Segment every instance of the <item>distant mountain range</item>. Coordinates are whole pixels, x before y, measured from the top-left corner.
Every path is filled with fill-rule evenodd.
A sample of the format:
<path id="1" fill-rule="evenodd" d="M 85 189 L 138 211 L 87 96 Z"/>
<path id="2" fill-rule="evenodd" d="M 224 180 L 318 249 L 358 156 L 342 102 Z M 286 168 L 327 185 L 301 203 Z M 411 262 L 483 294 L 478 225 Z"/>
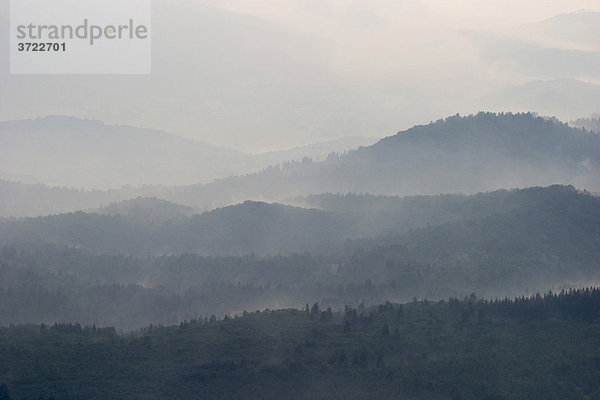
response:
<path id="1" fill-rule="evenodd" d="M 510 187 L 521 187 L 567 183 L 594 191 L 600 190 L 600 135 L 570 127 L 554 119 L 543 118 L 532 114 L 509 114 L 480 113 L 468 117 L 455 116 L 403 131 L 394 136 L 382 139 L 377 143 L 340 156 L 332 156 L 320 163 L 304 162 L 269 168 L 258 174 L 222 179 L 207 185 L 194 185 L 180 188 L 165 194 L 167 199 L 189 205 L 207 204 L 211 206 L 234 203 L 248 199 L 275 201 L 295 196 L 327 192 L 342 193 L 346 192 L 397 195 L 452 193 L 472 193 Z"/>
<path id="2" fill-rule="evenodd" d="M 85 120 L 68 117 L 53 116 L 31 120 L 0 122 L 0 172 L 7 178 L 20 181 L 72 187 L 97 188 L 119 187 L 128 184 L 180 184 L 194 182 L 206 182 L 217 176 L 226 176 L 240 172 L 239 163 L 245 166 L 251 163 L 252 157 L 245 154 L 174 136 L 159 131 L 122 126 L 107 125 L 99 121 Z"/>
<path id="3" fill-rule="evenodd" d="M 512 215 L 541 213 L 549 218 L 557 218 L 552 213 L 558 207 L 569 213 L 568 203 L 578 208 L 583 203 L 590 209 L 589 218 L 599 210 L 597 198 L 579 193 L 572 187 L 555 186 L 548 188 L 536 188 L 509 191 L 503 190 L 469 196 L 451 195 L 400 197 L 361 195 L 318 195 L 296 199 L 296 203 L 306 206 L 298 207 L 249 201 L 199 214 L 191 208 L 156 199 L 140 198 L 112 204 L 90 213 L 80 212 L 43 217 L 0 221 L 0 243 L 50 243 L 87 249 L 95 253 L 135 255 L 149 255 L 195 253 L 206 255 L 283 254 L 308 251 L 322 253 L 339 251 L 346 240 L 377 240 L 378 245 L 393 242 L 398 235 L 404 235 L 415 229 L 467 221 L 485 220 L 494 216 L 510 219 Z"/>
<path id="4" fill-rule="evenodd" d="M 375 142 L 373 138 L 354 137 L 310 145 L 279 152 L 272 152 L 261 155 L 252 155 L 169 134 L 156 130 L 104 124 L 98 121 L 59 116 L 52 116 L 33 120 L 9 121 L 0 122 L 0 179 L 30 183 L 42 183 L 53 186 L 66 186 L 76 188 L 97 189 L 118 188 L 124 185 L 179 185 L 210 182 L 214 179 L 258 171 L 269 165 L 292 160 L 300 160 L 305 157 L 324 158 L 331 152 L 341 152 Z"/>
<path id="5" fill-rule="evenodd" d="M 342 154 L 332 154 L 320 163 L 308 159 L 272 166 L 256 173 L 219 179 L 207 184 L 172 186 L 151 186 L 129 187 L 119 190 L 88 192 L 0 182 L 2 197 L 0 215 L 29 216 L 85 209 L 94 209 L 103 204 L 140 197 L 154 197 L 202 210 L 208 210 L 249 200 L 280 202 L 299 196 L 329 192 L 336 193 L 364 193 L 394 195 L 432 194 L 443 193 L 473 193 L 511 187 L 544 186 L 558 183 L 569 184 L 595 192 L 600 190 L 600 135 L 572 127 L 555 119 L 539 117 L 533 114 L 506 114 L 481 113 L 464 117 L 458 115 L 406 130 L 381 140 L 375 144 Z"/>

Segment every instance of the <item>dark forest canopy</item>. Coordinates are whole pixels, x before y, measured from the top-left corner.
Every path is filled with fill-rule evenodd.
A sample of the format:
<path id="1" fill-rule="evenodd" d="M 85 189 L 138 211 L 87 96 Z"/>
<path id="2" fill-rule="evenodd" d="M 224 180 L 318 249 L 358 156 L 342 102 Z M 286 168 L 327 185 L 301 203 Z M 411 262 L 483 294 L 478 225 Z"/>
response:
<path id="1" fill-rule="evenodd" d="M 490 301 L 470 296 L 464 299 L 434 302 L 416 299 L 408 304 L 384 304 L 367 308 L 347 308 L 342 312 L 333 312 L 315 303 L 301 310 L 257 311 L 219 321 L 213 317 L 195 320 L 168 327 L 150 326 L 122 336 L 113 329 L 75 324 L 23 325 L 0 329 L 0 388 L 14 400 L 99 398 L 122 399 L 142 398 L 163 399 L 224 399 L 379 399 L 383 398 L 446 399 L 584 399 L 600 397 L 600 289 L 590 288 L 559 293 Z"/>

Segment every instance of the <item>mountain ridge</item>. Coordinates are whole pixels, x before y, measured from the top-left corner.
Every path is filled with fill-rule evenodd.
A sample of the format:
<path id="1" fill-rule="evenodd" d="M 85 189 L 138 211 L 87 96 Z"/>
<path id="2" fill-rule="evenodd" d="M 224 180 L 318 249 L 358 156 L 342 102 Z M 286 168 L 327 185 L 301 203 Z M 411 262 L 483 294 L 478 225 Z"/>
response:
<path id="1" fill-rule="evenodd" d="M 194 185 L 183 188 L 172 199 L 188 204 L 196 199 L 210 200 L 214 205 L 254 198 L 269 201 L 279 201 L 283 198 L 326 192 L 347 193 L 345 192 L 398 195 L 449 193 L 475 193 L 511 187 L 546 186 L 553 184 L 571 184 L 594 191 L 600 190 L 600 136 L 567 125 L 558 121 L 539 117 L 533 114 L 491 113 L 482 112 L 475 115 L 451 117 L 403 131 L 393 136 L 382 139 L 375 144 L 340 155 L 332 155 L 319 164 L 309 160 L 268 168 L 257 174 L 225 178 L 206 185 Z M 500 128 L 508 134 L 501 136 L 497 134 Z"/>
<path id="2" fill-rule="evenodd" d="M 86 209 L 95 208 L 113 201 L 139 197 L 153 197 L 204 210 L 208 210 L 250 200 L 280 202 L 294 197 L 328 192 L 341 193 L 366 193 L 386 195 L 407 195 L 449 193 L 476 193 L 511 187 L 548 186 L 554 184 L 569 184 L 595 192 L 600 191 L 600 136 L 578 128 L 573 128 L 555 119 L 538 117 L 534 114 L 490 113 L 482 112 L 474 115 L 448 117 L 426 125 L 419 125 L 381 140 L 373 145 L 341 154 L 330 154 L 322 163 L 306 159 L 271 166 L 250 174 L 225 177 L 203 184 L 171 186 L 149 185 L 127 188 L 121 191 L 95 192 L 95 194 L 69 192 L 66 197 L 89 199 Z M 33 187 L 5 184 L 5 215 L 11 215 L 10 210 L 31 202 L 35 191 L 50 197 L 49 191 Z M 48 200 L 47 208 L 62 211 L 74 211 L 61 205 L 50 207 L 54 201 Z M 24 210 L 12 214 L 27 215 L 32 212 Z M 84 203 L 80 199 L 73 204 Z"/>
<path id="3" fill-rule="evenodd" d="M 469 220 L 478 220 L 497 215 L 511 215 L 524 211 L 553 213 L 546 207 L 571 202 L 575 205 L 580 201 L 598 203 L 598 198 L 585 191 L 579 191 L 572 186 L 555 186 L 511 190 L 503 190 L 466 196 L 452 195 L 405 197 L 346 196 L 332 195 L 311 196 L 296 203 L 304 203 L 304 207 L 253 201 L 249 201 L 200 213 L 192 209 L 157 199 L 138 199 L 110 206 L 90 213 L 79 212 L 42 217 L 0 220 L 0 241 L 7 243 L 24 241 L 55 243 L 113 254 L 138 255 L 179 254 L 188 252 L 210 255 L 272 254 L 309 251 L 323 253 L 339 250 L 346 239 L 374 241 L 384 238 L 386 243 L 415 229 Z"/>

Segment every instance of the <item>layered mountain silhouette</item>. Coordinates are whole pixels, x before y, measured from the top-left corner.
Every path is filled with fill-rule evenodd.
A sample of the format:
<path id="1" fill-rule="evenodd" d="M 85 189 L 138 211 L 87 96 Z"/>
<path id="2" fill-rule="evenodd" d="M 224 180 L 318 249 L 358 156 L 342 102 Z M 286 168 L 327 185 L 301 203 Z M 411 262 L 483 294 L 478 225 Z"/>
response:
<path id="1" fill-rule="evenodd" d="M 452 224 L 457 232 L 485 226 L 487 230 L 510 222 L 516 231 L 535 229 L 517 220 L 517 216 L 539 216 L 541 220 L 570 222 L 565 226 L 552 226 L 553 231 L 573 230 L 572 235 L 582 232 L 577 220 L 583 216 L 582 224 L 587 226 L 599 214 L 598 198 L 569 186 L 553 186 L 546 188 L 532 188 L 520 190 L 502 190 L 474 195 L 449 195 L 398 197 L 344 195 L 325 195 L 311 196 L 295 201 L 306 204 L 305 208 L 251 201 L 195 215 L 192 209 L 160 200 L 140 198 L 110 205 L 93 213 L 80 212 L 33 218 L 0 220 L 0 241 L 5 244 L 40 243 L 57 244 L 86 249 L 95 253 L 134 255 L 150 255 L 195 253 L 204 255 L 283 254 L 308 251 L 320 254 L 343 251 L 349 240 L 358 240 L 373 246 L 394 244 L 402 237 L 422 237 L 415 230 Z M 535 241 L 537 232 L 532 232 L 527 237 Z M 490 218 L 496 218 L 498 222 L 482 224 Z M 426 240 L 432 244 L 438 240 L 434 237 Z M 591 241 L 598 234 L 591 230 Z M 505 240 L 499 232 L 496 239 Z M 551 237 L 564 237 L 556 233 Z"/>
<path id="2" fill-rule="evenodd" d="M 455 116 L 413 128 L 383 139 L 377 143 L 340 156 L 333 155 L 321 163 L 305 161 L 267 169 L 258 174 L 222 179 L 209 184 L 184 187 L 172 192 L 172 200 L 185 204 L 199 204 L 205 202 L 212 205 L 229 204 L 246 199 L 274 201 L 291 196 L 328 192 L 341 193 L 347 192 L 398 195 L 451 193 L 472 193 L 510 187 L 521 187 L 567 183 L 594 191 L 600 190 L 600 135 L 569 126 L 554 119 L 542 118 L 532 114 L 509 114 L 480 113 L 468 117 Z"/>
<path id="3" fill-rule="evenodd" d="M 325 195 L 303 199 L 324 208 L 320 210 L 254 202 L 244 203 L 185 218 L 178 213 L 159 224 L 139 216 L 152 212 L 150 207 L 139 213 L 110 216 L 80 212 L 53 216 L 0 221 L 0 293 L 3 322 L 69 320 L 109 323 L 130 329 L 150 322 L 174 323 L 191 316 L 217 313 L 221 315 L 247 308 L 299 307 L 312 300 L 339 310 L 349 304 L 367 304 L 426 297 L 434 300 L 475 294 L 488 297 L 518 296 L 524 293 L 599 283 L 600 277 L 600 198 L 572 187 L 559 185 L 479 194 L 407 197 L 349 196 Z M 152 199 L 140 199 L 109 207 L 126 210 L 150 204 L 160 209 L 181 209 Z"/>
<path id="4" fill-rule="evenodd" d="M 5 182 L 0 182 L 0 189 L 3 193 L 2 216 L 39 215 L 83 209 L 94 209 L 112 202 L 140 197 L 154 197 L 203 210 L 209 210 L 250 200 L 273 202 L 284 202 L 294 197 L 327 192 L 338 193 L 364 193 L 394 195 L 404 195 L 450 193 L 474 193 L 510 187 L 546 186 L 553 184 L 571 184 L 594 192 L 600 190 L 600 135 L 578 128 L 573 128 L 555 119 L 538 117 L 534 114 L 506 114 L 481 113 L 464 117 L 458 115 L 406 130 L 381 140 L 375 144 L 342 154 L 332 154 L 320 163 L 307 159 L 269 167 L 257 173 L 234 176 L 216 180 L 210 183 L 182 186 L 140 186 L 108 191 L 73 191 Z"/>
<path id="5" fill-rule="evenodd" d="M 127 185 L 178 185 L 206 183 L 218 178 L 259 171 L 269 165 L 291 160 L 300 160 L 306 157 L 321 159 L 326 157 L 330 152 L 343 151 L 374 143 L 376 139 L 364 137 L 352 137 L 257 155 L 253 155 L 184 138 L 157 130 L 105 124 L 100 121 L 61 116 L 50 116 L 31 120 L 5 121 L 0 122 L 0 179 L 30 183 L 43 183 L 48 185 L 90 189 L 115 189 Z"/>
<path id="6" fill-rule="evenodd" d="M 200 142 L 185 139 L 156 130 L 110 125 L 97 121 L 58 116 L 53 116 L 32 120 L 0 122 L 0 171 L 5 179 L 36 183 L 41 182 L 52 185 L 91 188 L 114 188 L 129 184 L 180 184 L 194 182 L 203 182 L 237 173 L 252 164 L 252 156 Z"/>

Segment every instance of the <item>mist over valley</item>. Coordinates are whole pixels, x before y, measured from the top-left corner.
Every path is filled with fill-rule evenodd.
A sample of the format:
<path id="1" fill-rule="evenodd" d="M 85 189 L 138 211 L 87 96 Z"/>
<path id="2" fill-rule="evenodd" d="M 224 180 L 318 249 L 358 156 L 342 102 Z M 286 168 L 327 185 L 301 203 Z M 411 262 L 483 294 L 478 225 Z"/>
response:
<path id="1" fill-rule="evenodd" d="M 75 2 L 22 0 L 0 3 L 0 49 L 6 61 L 0 67 L 0 400 L 260 399 L 583 400 L 600 399 L 600 173 L 600 17 L 597 0 L 484 2 L 356 0 L 346 1 L 139 0 L 131 3 L 89 0 Z M 95 37 L 60 38 L 64 43 L 36 43 L 37 37 L 13 37 L 28 25 L 80 26 Z M 111 39 L 121 19 L 145 34 Z"/>

